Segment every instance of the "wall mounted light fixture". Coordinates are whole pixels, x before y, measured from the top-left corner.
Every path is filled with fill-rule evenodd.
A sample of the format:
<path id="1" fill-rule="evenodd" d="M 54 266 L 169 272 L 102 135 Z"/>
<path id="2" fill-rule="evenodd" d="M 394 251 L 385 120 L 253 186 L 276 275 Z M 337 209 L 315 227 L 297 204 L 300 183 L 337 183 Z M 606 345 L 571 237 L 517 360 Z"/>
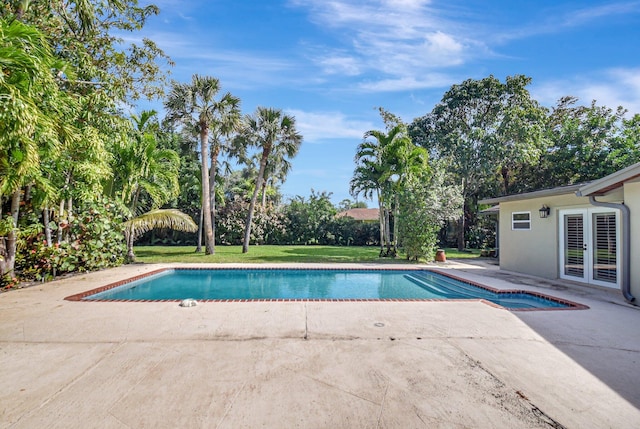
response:
<path id="1" fill-rule="evenodd" d="M 550 209 L 548 206 L 544 205 L 539 209 L 539 213 L 541 219 L 542 217 L 543 219 L 549 217 L 550 213 Z"/>

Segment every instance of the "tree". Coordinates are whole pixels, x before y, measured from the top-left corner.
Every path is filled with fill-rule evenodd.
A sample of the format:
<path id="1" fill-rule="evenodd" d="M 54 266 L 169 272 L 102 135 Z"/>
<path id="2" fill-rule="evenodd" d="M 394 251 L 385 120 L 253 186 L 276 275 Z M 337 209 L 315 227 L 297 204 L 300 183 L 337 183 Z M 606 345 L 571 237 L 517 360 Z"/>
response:
<path id="1" fill-rule="evenodd" d="M 385 165 L 384 154 L 385 146 L 389 137 L 378 131 L 367 131 L 364 136 L 364 141 L 357 147 L 355 156 L 356 166 L 353 176 L 350 183 L 350 189 L 352 196 L 356 197 L 361 193 L 367 198 L 371 198 L 375 193 L 379 208 L 380 240 L 380 256 L 385 255 L 385 246 L 388 255 L 390 247 L 390 240 L 388 224 L 388 207 L 384 198 L 383 189 L 383 183 L 389 176 L 384 179 L 386 166 Z M 366 140 L 371 135 L 380 137 L 373 141 Z"/>
<path id="2" fill-rule="evenodd" d="M 617 139 L 614 140 L 615 143 L 608 154 L 606 162 L 613 168 L 613 172 L 633 164 L 640 161 L 640 112 L 631 118 L 622 120 L 622 129 Z"/>
<path id="3" fill-rule="evenodd" d="M 212 227 L 212 232 L 215 240 L 215 217 L 216 197 L 219 192 L 216 183 L 219 167 L 219 162 L 218 160 L 221 155 L 241 157 L 244 155 L 243 148 L 239 148 L 233 145 L 233 140 L 228 137 L 239 128 L 241 122 L 240 109 L 240 99 L 228 93 L 219 100 L 215 102 L 211 109 L 213 118 L 211 133 L 211 166 L 209 174 L 210 208 L 210 212 Z"/>
<path id="4" fill-rule="evenodd" d="M 110 113 L 102 109 L 108 105 L 112 107 L 118 103 L 137 100 L 141 97 L 153 98 L 163 94 L 166 73 L 161 70 L 158 61 L 162 60 L 172 65 L 171 60 L 149 38 L 142 38 L 141 43 L 130 42 L 135 38 L 125 38 L 124 34 L 141 30 L 149 18 L 159 13 L 158 7 L 153 5 L 140 6 L 137 0 L 100 0 L 59 2 L 8 0 L 0 10 L 0 16 L 9 19 L 16 19 L 34 26 L 46 35 L 52 49 L 76 70 L 75 76 L 60 74 L 58 78 L 68 91 L 94 97 L 92 105 L 87 106 L 94 115 Z"/>
<path id="5" fill-rule="evenodd" d="M 226 115 L 236 115 L 238 100 L 228 93 L 216 101 L 215 96 L 220 90 L 220 85 L 218 80 L 212 77 L 200 76 L 196 74 L 192 78 L 191 84 L 182 84 L 174 81 L 170 92 L 164 104 L 168 112 L 168 119 L 172 122 L 179 122 L 194 126 L 199 136 L 200 141 L 202 186 L 202 210 L 204 214 L 205 254 L 215 254 L 215 246 L 211 204 L 211 198 L 208 161 L 209 157 L 209 139 L 212 128 L 219 130 L 226 129 L 227 120 L 231 121 Z"/>
<path id="6" fill-rule="evenodd" d="M 180 170 L 178 176 L 180 190 L 174 202 L 174 206 L 183 212 L 189 214 L 193 219 L 197 219 L 198 226 L 196 254 L 202 252 L 202 235 L 203 217 L 201 213 L 202 206 L 201 201 L 202 190 L 201 183 L 202 178 L 201 169 L 201 163 L 199 159 L 199 138 L 196 133 L 187 126 L 183 127 L 177 132 L 168 120 L 164 120 L 162 126 L 162 130 L 158 137 L 159 146 L 163 148 L 171 149 L 177 152 L 180 158 Z"/>
<path id="7" fill-rule="evenodd" d="M 430 261 L 435 253 L 437 242 L 437 235 L 445 220 L 459 217 L 462 205 L 462 197 L 459 187 L 447 184 L 442 169 L 437 169 L 430 177 L 415 175 L 409 176 L 400 192 L 399 198 L 402 208 L 398 216 L 398 225 L 400 240 L 407 259 L 417 261 L 421 258 L 425 258 Z"/>
<path id="8" fill-rule="evenodd" d="M 148 17 L 159 12 L 155 6 L 138 7 L 137 0 L 101 0 L 77 2 L 32 2 L 21 0 L 7 0 L 0 9 L 2 35 L 0 44 L 3 82 L 19 86 L 22 94 L 10 93 L 0 109 L 12 115 L 20 114 L 25 125 L 19 138 L 3 130 L 2 134 L 15 145 L 29 140 L 30 148 L 11 148 L 9 156 L 0 158 L 11 167 L 4 183 L 14 182 L 12 202 L 19 205 L 21 199 L 34 209 L 34 216 L 41 210 L 47 246 L 52 245 L 50 220 L 54 205 L 59 204 L 57 224 L 53 218 L 53 227 L 58 227 L 58 242 L 62 240 L 62 225 L 70 225 L 75 202 L 96 201 L 102 191 L 100 182 L 110 174 L 105 143 L 118 137 L 122 120 L 118 112 L 118 104 L 144 96 L 150 97 L 161 92 L 163 75 L 155 61 L 165 55 L 151 41 L 144 39 L 142 45 L 126 43 L 124 38 L 114 37 L 113 30 L 132 31 L 141 29 Z M 12 212 L 14 223 L 8 234 L 13 235 L 20 216 L 17 206 Z M 4 258 L 2 265 L 12 266 L 12 257 Z M 10 118 L 2 118 L 1 122 L 13 128 Z M 33 70 L 39 70 L 34 79 L 26 78 Z M 16 46 L 24 55 L 14 56 Z M 11 108 L 6 100 L 19 103 Z M 28 171 L 16 167 L 32 165 Z M 21 33 L 14 40 L 15 29 Z M 10 71 L 16 65 L 20 71 Z M 26 58 L 35 68 L 25 63 Z M 5 198 L 0 190 L 0 201 Z"/>
<path id="9" fill-rule="evenodd" d="M 287 241 L 294 244 L 334 244 L 335 237 L 332 230 L 333 225 L 337 211 L 330 200 L 331 194 L 326 192 L 317 192 L 312 189 L 311 194 L 308 200 L 301 196 L 297 196 L 289 202 L 285 209 L 286 216 L 288 220 L 287 231 Z"/>
<path id="10" fill-rule="evenodd" d="M 151 41 L 144 39 L 141 45 L 129 43 L 119 35 L 141 29 L 147 18 L 159 12 L 155 6 L 139 7 L 137 0 L 107 0 L 60 2 L 31 2 L 23 0 L 7 0 L 0 8 L 0 217 L 8 199 L 11 206 L 11 219 L 0 219 L 0 273 L 11 271 L 16 255 L 16 240 L 33 245 L 44 246 L 46 254 L 53 245 L 52 231 L 58 230 L 58 244 L 74 241 L 74 246 L 68 247 L 68 259 L 81 258 L 74 237 L 95 237 L 72 230 L 83 227 L 78 217 L 102 205 L 102 184 L 111 174 L 109 150 L 114 143 L 126 137 L 127 121 L 120 112 L 122 105 L 143 96 L 151 97 L 162 92 L 163 75 L 156 61 L 165 56 Z M 82 248 L 91 249 L 91 243 L 82 243 Z M 104 216 L 115 215 L 112 210 Z M 23 248 L 22 252 L 37 250 Z"/>
<path id="11" fill-rule="evenodd" d="M 131 218 L 123 223 L 128 250 L 127 257 L 129 262 L 135 261 L 135 255 L 133 252 L 133 244 L 137 238 L 146 232 L 157 228 L 162 229 L 166 228 L 180 231 L 191 232 L 195 232 L 198 227 L 190 216 L 176 209 L 156 209 Z"/>
<path id="12" fill-rule="evenodd" d="M 286 158 L 287 154 L 280 151 L 283 147 L 278 147 L 270 156 L 265 169 L 264 178 L 261 191 L 262 195 L 262 200 L 261 205 L 266 208 L 267 202 L 267 195 L 269 192 L 272 201 L 277 204 L 280 200 L 279 187 L 279 183 L 284 183 L 291 169 L 291 162 Z"/>
<path id="13" fill-rule="evenodd" d="M 0 18 L 0 220 L 2 224 L 0 231 L 0 275 L 4 275 L 13 271 L 15 265 L 17 232 L 20 204 L 22 197 L 22 187 L 30 183 L 37 182 L 43 187 L 47 187 L 46 178 L 42 176 L 40 168 L 40 149 L 46 145 L 50 151 L 58 151 L 61 130 L 57 125 L 56 119 L 60 118 L 61 109 L 68 100 L 60 92 L 54 78 L 54 71 L 64 69 L 64 64 L 56 60 L 44 36 L 34 28 L 15 20 L 9 21 Z M 7 220 L 2 219 L 2 204 L 7 195 L 11 200 L 11 216 Z"/>
<path id="14" fill-rule="evenodd" d="M 632 163 L 637 159 L 638 150 L 637 143 L 625 137 L 625 133 L 633 129 L 633 120 L 625 121 L 623 115 L 627 112 L 620 106 L 615 111 L 604 106 L 598 106 L 595 100 L 588 106 L 575 105 L 578 100 L 573 97 L 563 97 L 552 111 L 550 117 L 549 137 L 551 144 L 544 161 L 546 172 L 552 182 L 564 185 L 599 179 Z"/>
<path id="15" fill-rule="evenodd" d="M 161 206 L 177 196 L 179 189 L 178 177 L 180 162 L 178 154 L 173 150 L 159 148 L 156 136 L 159 130 L 155 111 L 143 111 L 139 116 L 133 115 L 131 119 L 132 125 L 129 137 L 118 142 L 113 148 L 113 177 L 106 187 L 106 191 L 113 197 L 117 198 L 126 208 L 128 213 L 125 231 L 127 246 L 127 258 L 130 263 L 136 260 L 132 245 L 137 237 L 148 230 L 156 228 L 169 228 L 185 231 L 191 231 L 191 227 L 195 225 L 189 216 L 177 210 L 158 210 Z"/>
<path id="16" fill-rule="evenodd" d="M 373 130 L 367 131 L 364 136 L 364 140 L 357 148 L 355 157 L 356 167 L 351 183 L 351 193 L 355 197 L 362 192 L 368 198 L 375 192 L 378 201 L 380 221 L 380 256 L 395 256 L 397 252 L 396 245 L 396 235 L 391 241 L 390 220 L 391 209 L 398 207 L 396 196 L 398 191 L 410 170 L 414 169 L 421 170 L 426 167 L 426 151 L 413 145 L 408 135 L 406 126 L 401 123 L 392 126 L 388 132 Z"/>
<path id="17" fill-rule="evenodd" d="M 503 192 L 510 192 L 513 169 L 524 164 L 536 162 L 545 147 L 544 134 L 544 122 L 545 112 L 530 95 L 526 87 L 532 79 L 521 75 L 506 78 L 505 84 L 492 76 L 479 80 L 469 79 L 460 84 L 452 86 L 429 114 L 415 120 L 410 127 L 410 134 L 414 142 L 426 148 L 432 158 L 445 161 L 457 184 L 461 186 L 466 205 L 477 199 L 478 192 L 498 175 L 502 178 Z M 458 249 L 464 249 L 465 218 L 464 211 L 459 220 L 458 231 Z"/>
<path id="18" fill-rule="evenodd" d="M 372 199 L 375 193 L 378 202 L 379 210 L 379 240 L 380 250 L 379 255 L 383 257 L 385 246 L 389 244 L 386 240 L 384 216 L 382 213 L 382 208 L 379 184 L 380 173 L 381 167 L 374 161 L 357 156 L 363 154 L 359 149 L 356 155 L 356 160 L 360 163 L 356 165 L 350 184 L 350 192 L 353 197 L 357 199 L 358 195 L 362 194 L 367 199 Z"/>
<path id="19" fill-rule="evenodd" d="M 402 137 L 393 139 L 388 149 L 388 166 L 391 180 L 390 185 L 387 191 L 391 193 L 388 199 L 393 198 L 393 208 L 394 212 L 392 252 L 393 257 L 397 254 L 398 238 L 399 234 L 398 229 L 399 224 L 398 220 L 403 209 L 399 196 L 404 190 L 408 181 L 414 178 L 425 178 L 429 177 L 428 154 L 424 148 L 414 145 L 408 135 L 406 125 L 400 124 L 391 129 L 400 128 Z"/>
<path id="20" fill-rule="evenodd" d="M 261 150 L 260 163 L 246 221 L 243 244 L 243 253 L 247 253 L 251 234 L 252 220 L 258 195 L 261 189 L 269 158 L 273 152 L 278 153 L 283 159 L 292 158 L 296 155 L 302 142 L 302 136 L 297 132 L 294 117 L 283 113 L 280 109 L 258 107 L 254 114 L 245 116 L 243 126 L 237 140 L 241 145 L 255 147 Z"/>
<path id="21" fill-rule="evenodd" d="M 364 201 L 353 201 L 350 199 L 346 198 L 341 201 L 340 202 L 337 207 L 338 211 L 344 211 L 355 208 L 367 208 L 367 203 Z"/>

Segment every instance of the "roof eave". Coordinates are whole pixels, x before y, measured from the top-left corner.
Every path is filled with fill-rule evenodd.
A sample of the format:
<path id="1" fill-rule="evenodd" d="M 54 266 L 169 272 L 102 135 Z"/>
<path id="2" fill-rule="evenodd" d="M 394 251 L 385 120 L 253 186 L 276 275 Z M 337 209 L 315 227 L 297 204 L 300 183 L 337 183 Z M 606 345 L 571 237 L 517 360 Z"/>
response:
<path id="1" fill-rule="evenodd" d="M 640 163 L 636 163 L 628 167 L 613 173 L 603 178 L 584 185 L 576 193 L 576 195 L 585 197 L 592 196 L 603 195 L 612 190 L 619 188 L 626 182 L 634 179 L 640 177 Z"/>
<path id="2" fill-rule="evenodd" d="M 501 202 L 518 201 L 537 198 L 541 198 L 567 194 L 573 194 L 586 184 L 583 183 L 582 184 L 578 184 L 542 190 L 519 194 L 510 195 L 499 197 L 483 199 L 478 201 L 479 204 L 498 204 Z"/>

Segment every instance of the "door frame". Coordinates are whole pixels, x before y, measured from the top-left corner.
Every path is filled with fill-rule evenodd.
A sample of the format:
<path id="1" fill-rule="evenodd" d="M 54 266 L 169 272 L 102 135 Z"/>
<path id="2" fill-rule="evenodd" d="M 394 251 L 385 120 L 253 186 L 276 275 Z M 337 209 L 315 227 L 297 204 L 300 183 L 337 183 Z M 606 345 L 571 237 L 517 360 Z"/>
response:
<path id="1" fill-rule="evenodd" d="M 559 278 L 563 279 L 576 281 L 611 288 L 619 288 L 621 280 L 621 247 L 620 249 L 621 240 L 620 209 L 601 207 L 591 207 L 588 208 L 562 209 L 558 211 L 559 245 L 558 260 Z M 594 260 L 593 256 L 594 242 L 594 238 L 592 221 L 594 213 L 614 213 L 616 225 L 616 282 L 614 283 L 593 279 L 594 269 Z M 564 216 L 580 214 L 583 216 L 583 239 L 586 244 L 587 248 L 584 252 L 584 277 L 573 276 L 564 274 L 565 244 L 565 229 Z"/>

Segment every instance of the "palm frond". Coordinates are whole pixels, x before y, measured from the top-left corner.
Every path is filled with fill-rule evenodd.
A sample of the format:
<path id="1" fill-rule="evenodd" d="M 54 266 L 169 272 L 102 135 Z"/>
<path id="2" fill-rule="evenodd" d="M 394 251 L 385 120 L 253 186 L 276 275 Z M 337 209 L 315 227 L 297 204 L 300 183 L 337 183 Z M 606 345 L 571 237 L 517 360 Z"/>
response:
<path id="1" fill-rule="evenodd" d="M 197 231 L 197 226 L 190 216 L 176 209 L 156 209 L 140 215 L 125 222 L 123 224 L 127 233 L 133 232 L 134 238 L 139 236 L 150 230 L 158 228 L 165 228 L 187 232 L 193 232 Z"/>

